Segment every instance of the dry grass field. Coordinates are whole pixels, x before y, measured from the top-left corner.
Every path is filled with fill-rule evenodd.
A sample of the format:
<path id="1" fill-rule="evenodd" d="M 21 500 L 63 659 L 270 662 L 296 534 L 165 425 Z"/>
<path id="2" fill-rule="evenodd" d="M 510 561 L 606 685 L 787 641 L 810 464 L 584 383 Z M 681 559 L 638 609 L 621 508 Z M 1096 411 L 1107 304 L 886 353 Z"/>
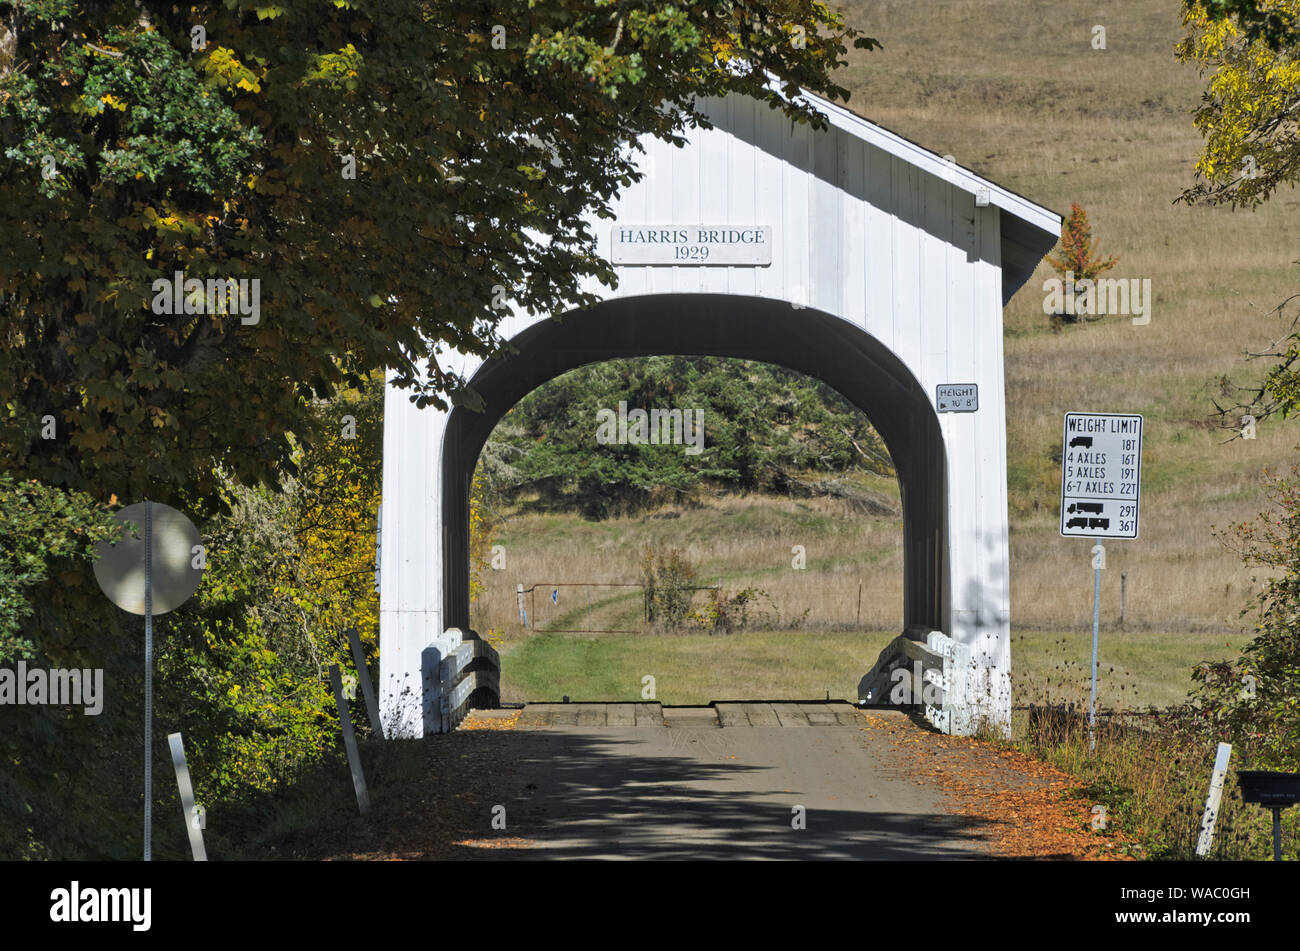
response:
<path id="1" fill-rule="evenodd" d="M 691 509 L 669 508 L 645 516 L 592 522 L 568 515 L 517 514 L 497 535 L 507 554 L 504 569 L 483 571 L 484 591 L 475 607 L 474 628 L 489 635 L 503 652 L 503 702 L 555 699 L 566 694 L 576 701 L 625 701 L 639 698 L 644 675 L 655 677 L 657 699 L 670 704 L 695 704 L 728 698 L 809 699 L 825 696 L 856 699 L 857 681 L 901 627 L 901 525 L 897 519 L 858 516 L 832 501 L 720 496 Z M 1104 614 L 1099 699 L 1102 707 L 1133 709 L 1176 702 L 1186 693 L 1193 663 L 1232 656 L 1243 635 L 1208 631 L 1118 629 L 1117 602 Z M 678 546 L 699 569 L 699 585 L 722 584 L 727 591 L 753 586 L 765 592 L 749 616 L 753 630 L 713 636 L 690 624 L 681 632 L 656 634 L 644 622 L 641 589 L 615 586 L 638 581 L 638 553 L 651 544 Z M 1090 649 L 1091 595 L 1055 618 L 1052 630 L 1017 628 L 1012 648 L 1016 703 L 1087 701 Z M 536 590 L 526 600 L 530 629 L 520 624 L 515 589 L 519 583 Z M 807 568 L 794 569 L 791 548 L 803 545 Z"/>
<path id="2" fill-rule="evenodd" d="M 1113 631 L 1118 614 L 1121 572 L 1128 575 L 1127 632 L 1164 659 L 1149 670 L 1183 670 L 1201 658 L 1198 645 L 1239 643 L 1252 574 L 1215 539 L 1213 529 L 1253 518 L 1266 504 L 1259 485 L 1263 469 L 1288 466 L 1300 437 L 1295 422 L 1261 422 L 1255 441 L 1235 439 L 1211 422 L 1210 394 L 1220 376 L 1248 379 L 1263 367 L 1243 360 L 1243 349 L 1267 344 L 1283 328 L 1266 314 L 1297 286 L 1297 193 L 1286 189 L 1258 212 L 1190 208 L 1173 202 L 1191 182 L 1201 139 L 1190 123 L 1205 80 L 1173 57 L 1182 32 L 1179 0 L 1131 0 L 1102 12 L 1075 4 L 1018 0 L 876 0 L 837 4 L 854 24 L 883 41 L 882 52 L 854 52 L 839 81 L 853 90 L 851 109 L 1063 214 L 1075 201 L 1087 208 L 1102 251 L 1122 258 L 1111 276 L 1151 280 L 1154 297 L 1150 325 L 1135 326 L 1120 316 L 1053 334 L 1042 311 L 1043 281 L 1054 274 L 1045 263 L 1005 309 L 1013 615 L 1019 669 L 1039 687 L 1051 669 L 1052 633 L 1086 632 L 1092 615 L 1088 541 L 1058 535 L 1059 464 L 1053 460 L 1065 411 L 1141 412 L 1146 418 L 1141 538 L 1108 544 L 1108 570 L 1103 573 L 1103 624 Z M 776 630 L 897 631 L 901 620 L 901 538 L 899 521 L 853 514 L 836 503 L 713 498 L 697 510 L 597 523 L 559 516 L 517 516 L 500 526 L 508 570 L 488 573 L 474 626 L 518 637 L 514 584 L 636 581 L 637 554 L 652 537 L 683 547 L 701 566 L 701 583 L 762 587 L 779 609 L 768 625 Z M 590 610 L 567 588 L 562 605 L 535 608 L 552 627 L 616 627 L 639 616 L 638 596 L 605 591 Z M 791 570 L 791 545 L 807 547 L 808 569 Z M 1093 25 L 1105 26 L 1107 49 L 1092 49 Z M 1152 683 L 1147 692 L 1168 699 L 1182 688 Z M 877 483 L 872 489 L 897 495 L 897 487 Z"/>
<path id="3" fill-rule="evenodd" d="M 856 25 L 883 40 L 883 51 L 855 54 L 843 84 L 854 91 L 850 105 L 865 116 L 1063 214 L 1076 201 L 1088 210 L 1102 252 L 1121 255 L 1113 276 L 1151 280 L 1154 297 L 1150 324 L 1142 327 L 1116 317 L 1054 335 L 1042 310 L 1042 282 L 1055 273 L 1044 263 L 1005 311 L 1013 624 L 1023 629 L 1054 628 L 1088 611 L 1087 542 L 1058 537 L 1059 464 L 1052 460 L 1066 410 L 1144 413 L 1142 538 L 1109 544 L 1103 604 L 1117 604 L 1120 572 L 1128 572 L 1130 627 L 1168 631 L 1233 630 L 1247 594 L 1251 574 L 1215 540 L 1210 528 L 1250 519 L 1263 507 L 1258 478 L 1264 467 L 1288 465 L 1300 434 L 1291 422 L 1260 424 L 1256 441 L 1237 440 L 1210 425 L 1212 384 L 1224 374 L 1248 377 L 1259 368 L 1243 361 L 1243 349 L 1272 341 L 1280 325 L 1264 316 L 1297 287 L 1297 193 L 1286 189 L 1257 212 L 1189 208 L 1172 202 L 1190 182 L 1201 139 L 1189 120 L 1205 84 L 1195 68 L 1177 63 L 1172 50 L 1183 34 L 1178 0 L 1137 0 L 1100 10 L 1068 3 L 1013 0 L 877 0 L 839 5 Z M 1106 27 L 1107 50 L 1092 49 L 1092 26 Z"/>

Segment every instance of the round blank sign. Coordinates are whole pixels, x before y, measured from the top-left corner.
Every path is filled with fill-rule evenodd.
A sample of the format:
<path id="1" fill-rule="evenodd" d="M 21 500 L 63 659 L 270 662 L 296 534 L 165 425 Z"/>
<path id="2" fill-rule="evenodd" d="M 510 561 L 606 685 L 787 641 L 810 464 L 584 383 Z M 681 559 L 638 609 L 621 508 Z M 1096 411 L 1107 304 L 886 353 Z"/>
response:
<path id="1" fill-rule="evenodd" d="M 201 545 L 199 533 L 191 521 L 181 512 L 160 503 L 149 503 L 151 514 L 151 608 L 154 615 L 168 613 L 183 603 L 197 590 L 203 570 L 192 566 L 196 557 L 195 546 Z M 98 557 L 93 566 L 97 582 L 108 598 L 123 610 L 140 615 L 145 615 L 145 502 L 124 507 L 115 516 L 122 528 L 122 537 L 116 542 L 99 542 L 96 547 Z M 131 523 L 135 529 L 128 530 L 125 523 Z"/>

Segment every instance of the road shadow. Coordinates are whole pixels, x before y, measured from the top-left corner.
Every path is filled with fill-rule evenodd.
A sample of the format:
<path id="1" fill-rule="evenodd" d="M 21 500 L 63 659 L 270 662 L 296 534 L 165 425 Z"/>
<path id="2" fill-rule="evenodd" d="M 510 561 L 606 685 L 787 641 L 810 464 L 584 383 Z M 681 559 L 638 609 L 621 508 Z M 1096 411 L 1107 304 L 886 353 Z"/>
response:
<path id="1" fill-rule="evenodd" d="M 978 820 L 918 804 L 915 812 L 873 808 L 869 790 L 841 789 L 829 794 L 822 779 L 810 776 L 805 788 L 781 789 L 773 767 L 733 762 L 702 762 L 674 752 L 648 754 L 633 730 L 576 730 L 460 732 L 424 740 L 428 770 L 422 782 L 399 779 L 399 771 L 375 770 L 374 811 L 335 840 L 335 845 L 375 858 L 386 852 L 405 858 L 500 860 L 625 858 L 682 860 L 791 859 L 818 860 L 927 860 L 985 858 Z M 412 849 L 411 822 L 421 823 L 442 842 Z M 685 744 L 692 733 L 716 737 L 720 731 L 675 731 Z M 796 828 L 795 806 L 805 806 L 801 828 Z M 857 799 L 851 807 L 828 801 Z M 822 784 L 818 793 L 808 791 L 815 781 Z"/>

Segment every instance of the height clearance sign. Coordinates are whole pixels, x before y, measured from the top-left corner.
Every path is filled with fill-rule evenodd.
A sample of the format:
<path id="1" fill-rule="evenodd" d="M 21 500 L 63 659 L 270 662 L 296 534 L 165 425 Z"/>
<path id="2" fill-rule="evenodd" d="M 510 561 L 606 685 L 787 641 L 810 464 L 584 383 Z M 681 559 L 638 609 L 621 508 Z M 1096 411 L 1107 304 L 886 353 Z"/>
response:
<path id="1" fill-rule="evenodd" d="M 1061 535 L 1066 536 L 1126 538 L 1138 537 L 1143 416 L 1094 413 L 1066 413 L 1064 420 L 1062 464 Z"/>

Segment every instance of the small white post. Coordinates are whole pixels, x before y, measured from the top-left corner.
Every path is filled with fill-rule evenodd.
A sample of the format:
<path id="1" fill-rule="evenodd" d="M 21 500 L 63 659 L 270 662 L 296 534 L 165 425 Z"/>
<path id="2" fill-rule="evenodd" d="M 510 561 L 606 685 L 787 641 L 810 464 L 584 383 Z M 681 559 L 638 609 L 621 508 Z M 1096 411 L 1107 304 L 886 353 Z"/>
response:
<path id="1" fill-rule="evenodd" d="M 344 695 L 339 667 L 335 664 L 330 664 L 329 672 L 338 711 L 346 752 L 353 778 L 356 796 L 360 812 L 364 814 L 369 810 L 370 804 L 358 748 L 346 699 Z"/>
<path id="2" fill-rule="evenodd" d="M 208 861 L 202 834 L 201 811 L 196 810 L 191 779 L 184 752 L 181 732 L 167 735 L 177 779 L 179 795 L 185 820 L 194 861 Z"/>
<path id="3" fill-rule="evenodd" d="M 1211 847 L 1221 800 L 1222 792 L 1231 752 L 1231 744 L 1221 742 L 1218 747 L 1196 851 L 1197 857 L 1206 857 Z"/>

